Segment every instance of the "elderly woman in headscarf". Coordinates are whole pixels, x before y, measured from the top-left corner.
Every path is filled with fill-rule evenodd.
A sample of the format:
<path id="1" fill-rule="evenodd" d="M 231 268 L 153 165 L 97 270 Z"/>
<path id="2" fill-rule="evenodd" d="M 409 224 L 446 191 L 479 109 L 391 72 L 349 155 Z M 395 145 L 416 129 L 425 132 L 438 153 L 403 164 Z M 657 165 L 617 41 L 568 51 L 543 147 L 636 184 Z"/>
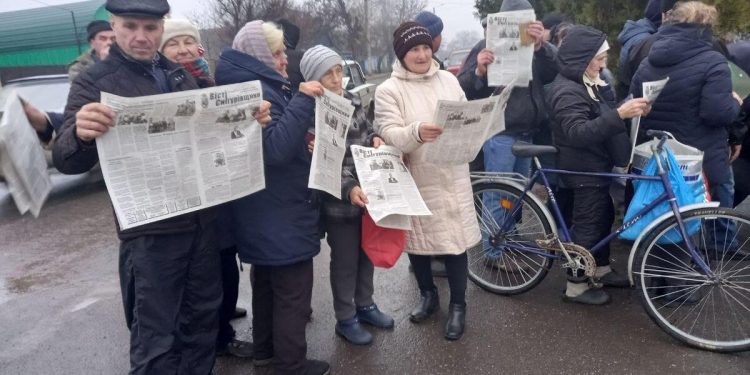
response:
<path id="1" fill-rule="evenodd" d="M 431 256 L 443 256 L 450 290 L 449 316 L 445 326 L 444 335 L 447 340 L 458 340 L 464 333 L 466 307 L 466 292 L 468 269 L 467 249 L 480 244 L 481 237 L 474 207 L 468 164 L 453 166 L 439 166 L 426 161 L 424 143 L 434 142 L 442 134 L 442 127 L 434 123 L 434 112 L 439 100 L 465 101 L 466 97 L 456 77 L 449 72 L 440 70 L 437 62 L 433 60 L 432 39 L 428 29 L 415 22 L 405 22 L 396 29 L 393 35 L 394 52 L 399 59 L 394 63 L 392 76 L 377 88 L 375 99 L 375 121 L 376 129 L 386 142 L 401 150 L 421 195 L 433 215 L 411 218 L 413 230 L 408 232 L 405 250 L 409 256 L 422 298 L 410 315 L 410 320 L 416 324 L 427 320 L 439 307 L 439 300 L 431 269 Z"/>
<path id="2" fill-rule="evenodd" d="M 299 92 L 292 96 L 286 70 L 288 63 L 286 58 L 283 32 L 276 24 L 257 20 L 248 23 L 238 32 L 231 48 L 222 53 L 216 71 L 217 84 L 228 84 L 260 80 L 264 99 L 271 102 L 271 122 L 263 131 L 263 153 L 265 167 L 266 189 L 230 203 L 232 226 L 241 261 L 252 265 L 254 363 L 258 366 L 273 363 L 276 374 L 327 374 L 330 366 L 325 362 L 306 359 L 306 343 L 305 328 L 311 309 L 313 277 L 313 257 L 320 252 L 319 229 L 319 206 L 307 186 L 311 161 L 305 138 L 309 124 L 314 122 L 315 96 L 323 95 L 323 86 L 318 82 L 300 83 Z"/>
<path id="3" fill-rule="evenodd" d="M 562 43 L 557 54 L 559 74 L 546 91 L 546 98 L 551 112 L 554 143 L 559 149 L 558 168 L 573 171 L 607 173 L 615 166 L 624 167 L 629 161 L 630 147 L 625 120 L 646 114 L 650 104 L 644 99 L 632 99 L 617 107 L 613 90 L 600 78 L 600 72 L 606 65 L 608 46 L 605 33 L 586 26 L 573 26 Z M 609 193 L 610 179 L 605 177 L 560 175 L 561 182 L 566 188 L 573 189 L 573 237 L 577 244 L 589 249 L 610 233 L 614 218 L 614 207 Z M 567 286 L 563 299 L 569 302 L 598 305 L 608 303 L 611 298 L 603 289 L 591 288 L 584 276 L 569 273 Z M 610 266 L 610 250 L 607 245 L 594 255 L 597 265 L 595 277 L 605 286 L 624 287 L 629 285 L 626 278 L 614 272 Z"/>

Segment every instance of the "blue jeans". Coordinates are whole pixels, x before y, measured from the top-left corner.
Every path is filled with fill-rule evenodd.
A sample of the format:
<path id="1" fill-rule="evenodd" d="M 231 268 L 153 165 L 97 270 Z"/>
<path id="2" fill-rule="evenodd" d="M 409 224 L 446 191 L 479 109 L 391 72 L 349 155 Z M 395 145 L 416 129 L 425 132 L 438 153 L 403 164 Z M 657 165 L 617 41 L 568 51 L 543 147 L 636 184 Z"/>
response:
<path id="1" fill-rule="evenodd" d="M 498 134 L 487 140 L 483 146 L 485 172 L 515 172 L 525 176 L 529 176 L 531 165 L 531 158 L 519 158 L 513 155 L 511 151 L 511 147 L 516 141 L 531 142 L 531 136 L 519 136 Z M 483 221 L 495 223 L 486 227 L 482 226 L 483 234 L 483 244 L 486 254 L 497 256 L 500 254 L 491 250 L 487 229 L 500 230 L 498 226 L 503 223 L 507 210 L 502 207 L 501 202 L 504 198 L 513 201 L 513 197 L 501 197 L 499 193 L 484 193 L 482 198 L 483 204 Z M 521 216 L 519 210 L 518 219 Z"/>
<path id="2" fill-rule="evenodd" d="M 714 241 L 714 246 L 720 249 L 736 249 L 739 245 L 736 239 L 736 228 L 735 223 L 725 219 L 718 219 L 716 227 L 712 228 L 716 233 L 710 232 L 711 234 L 708 239 L 709 244 Z M 734 208 L 734 176 L 731 167 L 729 170 L 729 180 L 721 184 L 710 185 L 709 189 L 713 201 L 718 201 L 721 207 L 730 208 Z M 727 239 L 732 243 L 724 243 Z"/>

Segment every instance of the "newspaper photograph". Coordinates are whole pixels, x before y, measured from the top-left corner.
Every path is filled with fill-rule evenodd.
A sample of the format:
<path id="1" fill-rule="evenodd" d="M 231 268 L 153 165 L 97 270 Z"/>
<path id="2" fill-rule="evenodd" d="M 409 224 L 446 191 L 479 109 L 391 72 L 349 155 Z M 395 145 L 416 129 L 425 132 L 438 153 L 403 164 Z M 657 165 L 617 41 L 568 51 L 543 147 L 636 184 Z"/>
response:
<path id="1" fill-rule="evenodd" d="M 410 216 L 428 216 L 432 214 L 424 202 L 410 173 L 402 160 L 402 153 L 397 149 L 391 146 L 382 146 L 378 148 L 371 148 L 353 145 L 351 149 L 360 185 L 368 200 L 367 209 L 374 222 L 379 226 L 389 228 L 411 230 Z"/>
<path id="2" fill-rule="evenodd" d="M 652 106 L 670 79 L 669 77 L 665 77 L 667 78 L 657 81 L 643 82 L 642 87 L 642 97 L 647 99 Z M 639 116 L 632 119 L 630 133 L 631 147 L 630 164 L 632 164 L 636 146 L 640 125 L 641 117 Z"/>
<path id="3" fill-rule="evenodd" d="M 322 97 L 316 97 L 315 120 L 315 144 L 312 157 L 311 169 L 308 183 L 308 187 L 326 192 L 341 200 L 342 165 L 346 151 L 346 139 L 355 108 L 349 100 L 326 89 Z"/>
<path id="4" fill-rule="evenodd" d="M 486 140 L 505 129 L 504 118 L 504 111 L 511 92 L 515 86 L 515 79 L 498 95 L 474 101 L 439 101 L 433 123 L 443 127 L 443 133 L 433 142 L 425 144 L 426 150 L 425 158 L 429 162 L 440 165 L 455 165 L 466 164 L 475 159 Z"/>
<path id="5" fill-rule="evenodd" d="M 529 82 L 532 78 L 532 63 L 535 39 L 528 34 L 528 27 L 536 18 L 534 9 L 504 12 L 487 15 L 487 48 L 493 50 L 495 58 L 494 62 L 488 66 L 488 86 L 495 87 L 508 85 L 512 81 L 517 78 L 517 85 L 521 87 L 527 87 Z"/>
<path id="6" fill-rule="evenodd" d="M 102 92 L 102 103 L 111 107 L 116 113 L 115 126 L 96 141 L 102 171 L 120 227 L 127 229 L 202 209 L 246 196 L 265 188 L 262 146 L 262 129 L 252 115 L 260 106 L 262 99 L 261 84 L 257 81 L 238 84 L 128 99 Z"/>
<path id="7" fill-rule="evenodd" d="M 53 187 L 48 171 L 46 158 L 38 137 L 28 121 L 20 99 L 14 91 L 5 99 L 5 107 L 0 110 L 0 168 L 5 179 L 10 193 L 21 215 L 30 211 L 34 217 L 38 217 L 42 207 Z"/>

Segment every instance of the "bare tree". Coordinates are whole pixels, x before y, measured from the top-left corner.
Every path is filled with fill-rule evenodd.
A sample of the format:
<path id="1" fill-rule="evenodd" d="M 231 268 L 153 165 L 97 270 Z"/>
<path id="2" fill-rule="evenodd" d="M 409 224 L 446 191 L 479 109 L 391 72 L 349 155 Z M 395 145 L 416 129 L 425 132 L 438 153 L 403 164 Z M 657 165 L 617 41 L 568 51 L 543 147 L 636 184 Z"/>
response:
<path id="1" fill-rule="evenodd" d="M 288 0 L 212 0 L 207 2 L 207 16 L 199 17 L 206 20 L 205 22 L 216 28 L 220 29 L 220 35 L 223 41 L 230 42 L 236 34 L 246 23 L 257 19 L 268 20 L 274 20 L 284 16 L 292 10 L 292 1 Z"/>

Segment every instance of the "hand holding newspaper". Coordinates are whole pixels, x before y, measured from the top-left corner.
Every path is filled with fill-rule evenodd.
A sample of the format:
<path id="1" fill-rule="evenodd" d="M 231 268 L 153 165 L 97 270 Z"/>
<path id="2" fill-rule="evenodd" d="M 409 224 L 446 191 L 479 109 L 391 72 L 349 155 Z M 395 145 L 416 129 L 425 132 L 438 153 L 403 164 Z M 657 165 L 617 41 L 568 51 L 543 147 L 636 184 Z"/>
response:
<path id="1" fill-rule="evenodd" d="M 378 148 L 370 148 L 352 145 L 351 148 L 360 185 L 367 196 L 369 202 L 366 206 L 370 215 L 378 226 L 406 230 L 411 230 L 411 222 L 409 216 L 427 216 L 432 214 L 424 202 L 410 173 L 401 159 L 402 153 L 397 149 L 391 146 L 382 146 Z"/>
<path id="2" fill-rule="evenodd" d="M 308 187 L 326 192 L 341 200 L 342 165 L 346 150 L 346 139 L 355 108 L 349 100 L 326 89 L 323 96 L 316 98 L 315 119 L 315 146 L 313 152 Z"/>
<path id="3" fill-rule="evenodd" d="M 642 97 L 647 99 L 652 106 L 668 82 L 670 77 L 666 78 L 658 81 L 643 82 L 642 87 Z M 631 149 L 630 161 L 629 164 L 632 164 L 634 155 L 641 118 L 641 116 L 632 119 L 631 127 L 630 131 Z M 630 98 L 632 98 L 631 94 Z"/>
<path id="4" fill-rule="evenodd" d="M 489 138 L 505 129 L 504 118 L 504 111 L 511 92 L 515 86 L 515 79 L 498 95 L 472 101 L 439 101 L 434 118 L 434 122 L 443 127 L 443 132 L 436 141 L 426 144 L 426 160 L 432 163 L 442 165 L 458 165 L 468 163 L 475 159 L 485 141 Z"/>
<path id="5" fill-rule="evenodd" d="M 534 40 L 527 32 L 529 24 L 536 20 L 534 9 L 504 12 L 487 15 L 487 48 L 492 49 L 495 56 L 494 62 L 488 66 L 488 85 L 496 87 L 507 85 L 517 78 L 518 87 L 527 87 L 529 82 L 532 78 L 532 62 L 534 51 Z"/>
<path id="6" fill-rule="evenodd" d="M 102 92 L 102 103 L 112 107 L 116 114 L 115 126 L 96 141 L 102 171 L 120 227 L 127 229 L 209 207 L 249 195 L 265 187 L 262 146 L 262 129 L 252 115 L 262 102 L 261 83 L 254 81 L 238 84 L 128 99 Z"/>
<path id="7" fill-rule="evenodd" d="M 8 188 L 20 213 L 24 214 L 30 210 L 34 217 L 38 217 L 42 207 L 52 189 L 52 183 L 47 170 L 47 164 L 43 149 L 35 132 L 28 121 L 20 100 L 16 93 L 12 92 L 7 97 L 4 108 L 0 109 L 0 167 L 7 182 Z"/>

